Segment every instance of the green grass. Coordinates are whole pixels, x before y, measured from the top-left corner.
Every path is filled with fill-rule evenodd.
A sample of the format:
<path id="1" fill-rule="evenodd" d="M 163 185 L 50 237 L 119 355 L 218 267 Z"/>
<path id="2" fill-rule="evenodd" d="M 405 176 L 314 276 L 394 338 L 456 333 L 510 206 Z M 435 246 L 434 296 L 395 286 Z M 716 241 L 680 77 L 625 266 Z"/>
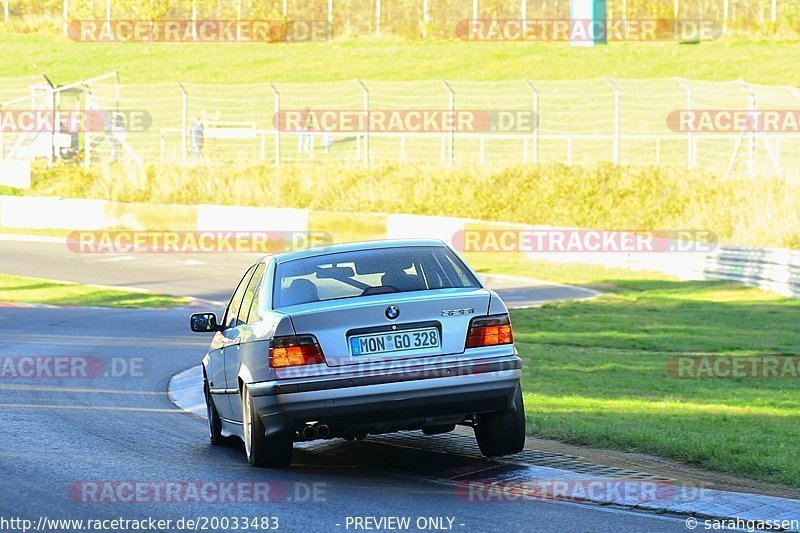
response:
<path id="1" fill-rule="evenodd" d="M 84 285 L 61 282 L 44 279 L 0 274 L 0 302 L 43 304 L 69 306 L 95 306 L 121 308 L 154 308 L 184 306 L 189 303 L 189 299 L 141 291 L 135 291 L 116 289 L 100 286 Z"/>
<path id="2" fill-rule="evenodd" d="M 662 275 L 611 270 L 509 258 L 495 267 L 500 271 L 615 290 L 595 300 L 547 304 L 543 308 L 512 311 L 516 343 L 525 362 L 523 380 L 529 433 L 577 444 L 655 454 L 717 470 L 765 481 L 800 487 L 800 379 L 679 379 L 667 376 L 668 358 L 683 354 L 745 355 L 771 354 L 800 355 L 800 300 L 788 300 L 771 293 L 726 282 L 681 282 Z"/>
<path id="3" fill-rule="evenodd" d="M 800 85 L 800 46 L 795 42 L 725 39 L 694 45 L 671 43 L 619 43 L 593 48 L 574 48 L 565 43 L 518 43 L 443 41 L 426 42 L 369 38 L 338 40 L 331 43 L 264 44 L 84 43 L 38 34 L 0 35 L 0 47 L 3 51 L 3 60 L 0 64 L 0 77 L 35 76 L 45 72 L 57 83 L 68 83 L 108 72 L 119 71 L 123 83 L 176 82 L 220 83 L 291 82 L 312 82 L 356 79 L 403 80 L 514 80 L 524 78 L 539 80 L 577 79 L 610 77 L 641 78 L 681 76 L 705 80 L 734 80 L 741 78 L 754 83 Z"/>

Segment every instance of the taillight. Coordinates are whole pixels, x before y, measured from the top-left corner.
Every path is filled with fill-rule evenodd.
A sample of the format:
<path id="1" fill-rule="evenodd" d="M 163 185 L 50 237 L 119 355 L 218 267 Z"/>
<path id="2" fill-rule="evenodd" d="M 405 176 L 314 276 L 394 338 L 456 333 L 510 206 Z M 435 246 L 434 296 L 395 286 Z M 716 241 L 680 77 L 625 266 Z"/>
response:
<path id="1" fill-rule="evenodd" d="M 466 348 L 500 345 L 513 343 L 513 334 L 508 314 L 477 317 L 471 320 L 466 342 Z"/>
<path id="2" fill-rule="evenodd" d="M 320 347 L 315 337 L 311 335 L 301 335 L 295 336 L 277 337 L 273 339 L 269 353 L 269 365 L 274 368 L 278 368 L 316 364 L 321 364 L 325 362 L 324 356 Z"/>

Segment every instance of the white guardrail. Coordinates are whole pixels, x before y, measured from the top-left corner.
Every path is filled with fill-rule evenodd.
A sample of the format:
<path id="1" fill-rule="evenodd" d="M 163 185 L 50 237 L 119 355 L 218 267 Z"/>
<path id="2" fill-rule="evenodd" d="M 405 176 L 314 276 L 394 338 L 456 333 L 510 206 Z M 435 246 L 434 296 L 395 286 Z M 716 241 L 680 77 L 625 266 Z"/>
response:
<path id="1" fill-rule="evenodd" d="M 662 251 L 636 252 L 529 252 L 528 257 L 565 263 L 579 262 L 633 270 L 651 270 L 663 272 L 684 280 L 699 280 L 706 279 L 729 280 L 766 289 L 788 297 L 800 297 L 800 250 L 698 244 L 674 241 L 662 241 Z M 144 206 L 152 208 L 154 204 L 142 204 L 50 197 L 24 197 L 0 196 L 0 228 L 91 230 L 126 227 L 133 231 L 153 229 L 139 211 Z M 304 209 L 204 205 L 174 205 L 172 211 L 193 210 L 186 230 L 209 231 L 234 231 L 262 229 L 266 231 L 326 231 L 325 227 L 315 227 L 313 212 Z M 457 247 L 463 244 L 463 232 L 468 229 L 526 231 L 583 231 L 574 229 L 487 222 L 461 218 L 402 214 L 338 213 L 354 220 L 378 219 L 383 230 L 362 238 L 439 238 Z M 160 213 L 170 210 L 170 204 L 156 204 Z M 348 235 L 348 240 L 358 240 L 358 236 Z M 160 228 L 165 220 L 160 219 Z"/>

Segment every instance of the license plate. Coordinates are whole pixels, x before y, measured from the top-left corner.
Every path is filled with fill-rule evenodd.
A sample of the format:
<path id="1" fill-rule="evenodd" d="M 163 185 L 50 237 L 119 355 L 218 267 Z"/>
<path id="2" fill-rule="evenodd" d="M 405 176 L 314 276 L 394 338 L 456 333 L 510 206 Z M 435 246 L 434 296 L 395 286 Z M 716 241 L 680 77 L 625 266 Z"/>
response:
<path id="1" fill-rule="evenodd" d="M 398 352 L 412 350 L 432 349 L 440 347 L 440 339 L 438 329 L 434 328 L 426 328 L 402 331 L 397 331 L 374 334 L 354 336 L 349 338 L 352 356 L 367 355 Z"/>

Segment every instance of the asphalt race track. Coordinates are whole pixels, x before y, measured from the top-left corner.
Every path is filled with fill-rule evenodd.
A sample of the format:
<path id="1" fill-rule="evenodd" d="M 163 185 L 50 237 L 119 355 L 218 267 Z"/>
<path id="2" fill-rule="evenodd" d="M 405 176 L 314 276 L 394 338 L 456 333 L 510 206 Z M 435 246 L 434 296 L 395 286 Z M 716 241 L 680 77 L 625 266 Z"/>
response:
<path id="1" fill-rule="evenodd" d="M 1 355 L 6 362 L 33 356 L 38 361 L 68 361 L 67 368 L 39 368 L 39 377 L 12 377 L 6 369 L 0 382 L 0 405 L 3 415 L 0 449 L 1 488 L 0 515 L 31 519 L 35 525 L 42 519 L 165 519 L 277 518 L 280 531 L 354 531 L 355 517 L 410 517 L 413 531 L 419 518 L 427 530 L 500 531 L 686 531 L 683 519 L 591 505 L 534 501 L 488 502 L 470 500 L 452 484 L 434 480 L 438 458 L 434 452 L 381 445 L 380 451 L 363 458 L 356 452 L 366 443 L 335 441 L 319 449 L 299 449 L 292 467 L 285 470 L 256 470 L 245 463 L 243 447 L 210 447 L 204 420 L 175 408 L 165 393 L 170 376 L 200 363 L 209 338 L 188 332 L 188 310 L 145 310 L 0 308 Z M 223 301 L 251 258 L 220 254 L 200 257 L 141 255 L 131 259 L 70 254 L 52 243 L 2 242 L 0 272 L 106 284 L 129 285 Z M 526 289 L 506 280 L 517 305 L 553 298 L 579 296 L 562 287 L 536 286 Z M 246 487 L 225 497 L 206 494 L 201 500 L 186 487 L 229 487 Z M 414 465 L 406 472 L 399 471 L 391 458 L 403 455 Z M 169 495 L 151 487 L 183 487 Z M 69 370 L 76 359 L 84 363 L 72 377 Z M 256 498 L 248 488 L 259 487 Z"/>

